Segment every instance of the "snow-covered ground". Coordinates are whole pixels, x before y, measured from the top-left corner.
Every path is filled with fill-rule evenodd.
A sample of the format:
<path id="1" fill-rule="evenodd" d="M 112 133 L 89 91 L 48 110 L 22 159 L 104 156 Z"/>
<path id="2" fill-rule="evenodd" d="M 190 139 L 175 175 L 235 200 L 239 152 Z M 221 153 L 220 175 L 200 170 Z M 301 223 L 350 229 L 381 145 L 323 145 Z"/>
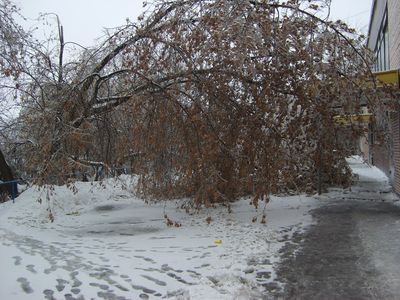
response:
<path id="1" fill-rule="evenodd" d="M 134 185 L 128 177 L 118 180 L 111 180 L 103 184 L 77 183 L 77 193 L 65 187 L 57 187 L 47 196 L 47 190 L 38 191 L 34 188 L 29 188 L 17 198 L 15 204 L 10 202 L 0 205 L 0 299 L 154 299 L 164 297 L 183 299 L 247 299 L 259 296 L 262 290 L 261 284 L 274 280 L 273 264 L 279 259 L 278 251 L 294 232 L 304 228 L 312 221 L 307 211 L 315 205 L 315 199 L 304 196 L 273 198 L 266 208 L 266 223 L 261 225 L 262 207 L 257 211 L 250 203 L 250 199 L 245 199 L 233 204 L 231 213 L 224 207 L 188 214 L 178 207 L 178 202 L 167 202 L 147 204 L 130 193 Z M 164 215 L 181 226 L 167 227 Z M 49 220 L 50 211 L 54 218 L 53 224 Z M 208 217 L 212 219 L 210 223 L 206 221 Z M 256 222 L 252 222 L 254 217 L 258 217 Z"/>
<path id="2" fill-rule="evenodd" d="M 261 297 L 263 285 L 273 281 L 275 277 L 273 266 L 280 260 L 279 250 L 290 240 L 293 233 L 304 229 L 313 221 L 308 211 L 316 207 L 329 196 L 333 197 L 343 190 L 333 190 L 324 197 L 293 196 L 289 197 L 273 197 L 266 207 L 266 224 L 261 224 L 262 206 L 257 210 L 250 204 L 250 199 L 243 199 L 232 205 L 232 212 L 228 212 L 227 208 L 205 209 L 197 213 L 189 214 L 178 208 L 185 200 L 147 204 L 133 195 L 134 182 L 128 177 L 123 177 L 118 180 L 110 180 L 101 184 L 77 183 L 75 192 L 65 187 L 56 187 L 51 192 L 29 188 L 17 198 L 15 204 L 9 202 L 0 205 L 0 299 L 155 299 L 160 298 L 183 299 L 256 299 Z M 376 169 L 366 166 L 365 170 L 356 170 L 360 177 L 383 176 Z M 166 225 L 165 215 L 174 222 L 180 223 L 180 227 Z M 49 221 L 50 211 L 55 221 Z M 210 223 L 206 221 L 208 217 L 212 219 Z M 257 221 L 251 222 L 255 216 Z"/>

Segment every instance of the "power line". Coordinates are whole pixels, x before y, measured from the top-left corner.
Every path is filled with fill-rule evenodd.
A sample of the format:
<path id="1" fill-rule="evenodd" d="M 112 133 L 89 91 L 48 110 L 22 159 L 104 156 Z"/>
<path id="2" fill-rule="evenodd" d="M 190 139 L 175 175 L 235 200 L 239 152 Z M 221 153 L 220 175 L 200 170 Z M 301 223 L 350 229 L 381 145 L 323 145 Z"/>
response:
<path id="1" fill-rule="evenodd" d="M 370 10 L 365 10 L 363 11 L 348 17 L 347 17 L 342 20 L 348 20 L 354 18 L 358 16 L 363 15 L 370 12 Z"/>

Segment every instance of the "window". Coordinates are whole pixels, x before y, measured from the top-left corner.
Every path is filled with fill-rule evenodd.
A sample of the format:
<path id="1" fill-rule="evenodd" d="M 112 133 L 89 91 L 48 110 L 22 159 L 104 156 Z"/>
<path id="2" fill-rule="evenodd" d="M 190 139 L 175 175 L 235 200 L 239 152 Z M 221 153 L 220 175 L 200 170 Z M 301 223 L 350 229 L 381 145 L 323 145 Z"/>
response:
<path id="1" fill-rule="evenodd" d="M 389 42 L 388 23 L 387 12 L 386 10 L 383 20 L 381 27 L 381 28 L 378 35 L 377 44 L 375 48 L 375 71 L 382 71 L 389 70 L 390 66 L 389 61 Z"/>
<path id="2" fill-rule="evenodd" d="M 374 128 L 372 124 L 370 122 L 368 125 L 368 141 L 370 145 L 374 145 Z"/>

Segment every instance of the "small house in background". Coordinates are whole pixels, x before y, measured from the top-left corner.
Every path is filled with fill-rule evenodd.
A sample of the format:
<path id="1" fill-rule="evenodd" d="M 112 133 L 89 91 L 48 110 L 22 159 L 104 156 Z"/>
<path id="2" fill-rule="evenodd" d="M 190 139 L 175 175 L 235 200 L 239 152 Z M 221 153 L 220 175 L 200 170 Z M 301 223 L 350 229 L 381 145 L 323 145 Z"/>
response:
<path id="1" fill-rule="evenodd" d="M 400 0 L 373 0 L 368 35 L 367 46 L 374 52 L 376 60 L 375 61 L 374 71 L 378 78 L 396 85 L 399 87 L 400 49 Z M 400 114 L 399 110 L 391 110 L 383 108 L 380 116 L 377 114 L 374 126 L 370 125 L 368 137 L 361 144 L 361 149 L 366 159 L 386 173 L 390 180 L 396 192 L 400 194 Z M 385 133 L 385 138 L 377 138 L 379 132 Z"/>

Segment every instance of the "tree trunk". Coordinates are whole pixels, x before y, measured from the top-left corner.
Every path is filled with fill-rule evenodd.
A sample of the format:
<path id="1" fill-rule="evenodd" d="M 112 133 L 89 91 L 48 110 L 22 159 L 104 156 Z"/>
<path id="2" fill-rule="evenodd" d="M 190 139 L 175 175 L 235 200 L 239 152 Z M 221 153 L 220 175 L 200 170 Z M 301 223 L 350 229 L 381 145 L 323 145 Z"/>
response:
<path id="1" fill-rule="evenodd" d="M 12 173 L 11 169 L 8 165 L 1 150 L 0 151 L 0 180 L 4 182 L 14 180 L 14 177 Z M 12 196 L 16 196 L 16 193 L 12 193 L 16 191 L 15 190 L 14 184 L 3 184 L 1 185 L 0 186 L 0 194 L 6 193 L 7 195 Z"/>

